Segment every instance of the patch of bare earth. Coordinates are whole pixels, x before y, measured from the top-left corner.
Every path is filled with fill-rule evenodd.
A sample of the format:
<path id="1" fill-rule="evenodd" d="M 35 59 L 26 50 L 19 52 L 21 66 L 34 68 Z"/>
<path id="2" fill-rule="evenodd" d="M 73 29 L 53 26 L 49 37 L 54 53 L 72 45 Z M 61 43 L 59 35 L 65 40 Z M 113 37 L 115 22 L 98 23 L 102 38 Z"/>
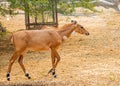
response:
<path id="1" fill-rule="evenodd" d="M 112 12 L 114 13 L 104 14 L 98 14 L 95 16 L 81 16 L 77 17 L 69 16 L 59 16 L 59 24 L 62 25 L 68 22 L 72 19 L 76 20 L 82 25 L 90 32 L 90 36 L 81 35 L 76 33 L 77 34 L 73 35 L 62 44 L 59 50 L 58 50 L 61 57 L 61 60 L 57 67 L 56 72 L 58 76 L 56 77 L 58 78 L 54 78 L 50 75 L 46 75 L 51 67 L 51 64 L 50 51 L 44 52 L 30 52 L 25 56 L 24 60 L 24 64 L 26 68 L 30 74 L 32 78 L 29 80 L 24 76 L 24 74 L 17 61 L 13 64 L 11 75 L 11 80 L 9 83 L 6 79 L 6 73 L 8 65 L 9 59 L 12 55 L 12 50 L 6 52 L 2 52 L 2 50 L 0 50 L 0 86 L 6 86 L 4 85 L 11 86 L 62 86 L 119 86 L 120 84 L 120 24 L 120 14 L 116 13 Z M 16 23 L 13 24 L 12 21 L 14 21 L 14 19 L 9 20 L 14 28 L 21 28 L 25 25 L 23 23 L 24 19 L 24 17 L 22 21 L 18 20 L 16 25 Z M 6 26 L 8 25 L 8 29 L 11 25 L 7 23 L 6 22 Z M 24 16 L 18 16 L 18 19 L 19 19 Z"/>

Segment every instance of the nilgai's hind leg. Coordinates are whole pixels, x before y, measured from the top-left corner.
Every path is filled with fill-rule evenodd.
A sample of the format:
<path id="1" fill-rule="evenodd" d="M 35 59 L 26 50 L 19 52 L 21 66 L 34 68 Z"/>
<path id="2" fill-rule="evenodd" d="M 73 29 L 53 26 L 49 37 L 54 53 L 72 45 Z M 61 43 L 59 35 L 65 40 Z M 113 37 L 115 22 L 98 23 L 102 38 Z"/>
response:
<path id="1" fill-rule="evenodd" d="M 25 75 L 29 80 L 31 78 L 29 74 L 30 73 L 27 73 L 25 68 L 23 64 L 23 55 L 20 55 L 19 60 L 18 58 L 18 63 L 19 63 L 22 69 L 25 74 Z"/>
<path id="2" fill-rule="evenodd" d="M 9 63 L 8 70 L 6 76 L 8 81 L 10 81 L 10 74 L 12 66 L 15 61 L 20 54 L 16 52 L 15 52 L 11 58 Z"/>
<path id="3" fill-rule="evenodd" d="M 52 69 L 49 69 L 51 70 L 47 73 L 52 73 L 52 74 L 54 77 L 55 79 L 56 77 L 55 69 L 57 65 L 60 60 L 60 57 L 56 50 L 57 49 L 51 48 L 51 52 L 52 64 Z"/>

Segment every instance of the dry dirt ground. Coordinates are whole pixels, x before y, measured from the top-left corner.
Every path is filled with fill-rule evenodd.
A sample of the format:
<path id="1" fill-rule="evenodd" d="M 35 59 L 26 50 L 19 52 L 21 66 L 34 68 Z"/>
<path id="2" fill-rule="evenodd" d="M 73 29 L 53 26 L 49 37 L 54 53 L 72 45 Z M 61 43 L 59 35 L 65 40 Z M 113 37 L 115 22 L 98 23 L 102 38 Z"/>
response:
<path id="1" fill-rule="evenodd" d="M 11 74 L 11 80 L 9 83 L 6 79 L 6 73 L 8 65 L 9 60 L 12 55 L 13 51 L 12 47 L 8 50 L 2 50 L 2 48 L 0 48 L 0 86 L 52 86 L 120 86 L 120 14 L 116 12 L 112 11 L 113 12 L 107 11 L 108 12 L 98 13 L 93 16 L 63 16 L 59 16 L 59 24 L 62 25 L 68 22 L 72 19 L 76 20 L 82 25 L 90 32 L 90 36 L 81 35 L 76 33 L 77 34 L 73 35 L 62 44 L 58 51 L 61 57 L 61 60 L 57 67 L 56 72 L 58 76 L 56 77 L 58 78 L 54 78 L 50 75 L 46 75 L 51 67 L 51 64 L 50 51 L 34 52 L 28 52 L 24 59 L 24 64 L 26 68 L 30 74 L 32 78 L 29 80 L 24 76 L 24 74 L 17 61 L 13 64 L 13 66 Z M 9 20 L 11 21 L 6 21 L 6 18 L 1 18 L 2 21 L 9 31 L 12 31 L 25 28 L 24 23 L 24 17 L 23 15 L 19 15 Z"/>

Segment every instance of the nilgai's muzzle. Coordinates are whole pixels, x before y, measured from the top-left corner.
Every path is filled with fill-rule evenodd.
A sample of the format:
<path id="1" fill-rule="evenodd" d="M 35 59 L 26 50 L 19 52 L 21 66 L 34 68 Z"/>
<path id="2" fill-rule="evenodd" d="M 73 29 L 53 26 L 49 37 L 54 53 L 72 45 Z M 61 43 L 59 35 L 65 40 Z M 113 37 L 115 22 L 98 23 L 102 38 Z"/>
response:
<path id="1" fill-rule="evenodd" d="M 84 34 L 87 35 L 87 36 L 91 34 L 88 32 Z"/>

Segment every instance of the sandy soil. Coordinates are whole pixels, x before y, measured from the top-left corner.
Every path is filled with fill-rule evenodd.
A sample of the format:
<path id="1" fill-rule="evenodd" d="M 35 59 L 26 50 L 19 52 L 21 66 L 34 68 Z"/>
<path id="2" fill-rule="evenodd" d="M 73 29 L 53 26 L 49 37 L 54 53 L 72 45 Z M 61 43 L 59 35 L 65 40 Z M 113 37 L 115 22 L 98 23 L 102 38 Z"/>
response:
<path id="1" fill-rule="evenodd" d="M 62 25 L 68 22 L 72 19 L 76 20 L 82 25 L 90 32 L 90 36 L 81 35 L 76 33 L 77 34 L 73 35 L 62 44 L 59 50 L 58 50 L 61 57 L 61 60 L 57 67 L 56 72 L 58 76 L 55 80 L 51 75 L 47 75 L 48 72 L 51 67 L 51 64 L 50 51 L 40 52 L 30 52 L 25 56 L 24 60 L 24 64 L 26 68 L 29 72 L 32 78 L 32 79 L 28 80 L 24 75 L 17 61 L 14 63 L 11 74 L 11 81 L 9 82 L 7 81 L 5 76 L 8 65 L 9 60 L 13 52 L 13 49 L 12 49 L 8 51 L 4 51 L 0 49 L 0 86 L 5 86 L 3 85 L 12 86 L 42 86 L 120 86 L 120 14 L 112 11 L 113 12 L 108 12 L 98 13 L 93 16 L 80 16 L 76 17 L 70 16 L 59 16 L 59 24 Z M 3 19 L 4 25 L 9 29 L 7 30 L 13 31 L 19 29 L 23 29 L 24 27 L 24 16 L 20 15 L 19 15 L 7 22 L 5 21 L 7 20 Z"/>

